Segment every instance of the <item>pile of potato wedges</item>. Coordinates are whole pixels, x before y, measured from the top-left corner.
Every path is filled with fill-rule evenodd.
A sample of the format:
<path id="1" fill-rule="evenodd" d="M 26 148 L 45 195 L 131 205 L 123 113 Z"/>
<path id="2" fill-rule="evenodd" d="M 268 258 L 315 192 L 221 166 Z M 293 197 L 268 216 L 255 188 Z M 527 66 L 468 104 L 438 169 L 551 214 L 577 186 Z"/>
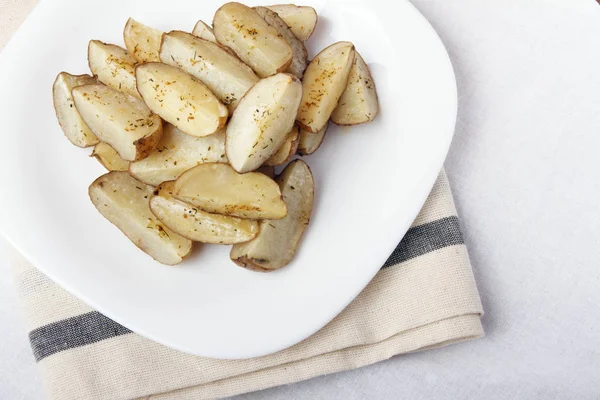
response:
<path id="1" fill-rule="evenodd" d="M 310 61 L 305 44 L 317 27 L 317 12 L 310 7 L 287 4 L 251 8 L 240 3 L 230 2 L 217 9 L 211 25 L 199 20 L 190 33 L 178 30 L 163 32 L 129 18 L 123 32 L 125 48 L 93 39 L 88 44 L 88 61 L 91 75 L 58 74 L 53 86 L 53 99 L 58 121 L 66 137 L 77 147 L 93 147 L 92 154 L 109 172 L 95 180 L 88 189 L 91 201 L 102 215 L 117 227 L 139 248 L 159 262 L 168 265 L 178 264 L 191 252 L 193 242 L 233 245 L 229 257 L 236 264 L 254 271 L 274 271 L 290 263 L 311 217 L 314 194 L 313 176 L 307 162 L 295 157 L 313 154 L 323 142 L 330 120 L 337 125 L 355 125 L 372 121 L 378 114 L 377 92 L 368 67 L 351 42 L 337 42 L 324 49 Z M 275 167 L 286 166 L 276 176 Z"/>

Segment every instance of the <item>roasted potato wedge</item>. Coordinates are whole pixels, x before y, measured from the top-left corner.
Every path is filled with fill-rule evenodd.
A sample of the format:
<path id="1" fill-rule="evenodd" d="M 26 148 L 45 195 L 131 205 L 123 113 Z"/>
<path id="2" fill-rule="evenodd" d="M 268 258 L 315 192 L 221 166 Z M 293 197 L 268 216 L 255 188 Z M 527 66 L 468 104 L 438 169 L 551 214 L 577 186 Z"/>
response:
<path id="1" fill-rule="evenodd" d="M 268 23 L 276 29 L 281 36 L 285 39 L 292 49 L 293 54 L 291 63 L 286 72 L 290 73 L 301 79 L 308 64 L 308 53 L 304 43 L 295 36 L 287 24 L 279 17 L 277 13 L 265 7 L 254 7 L 255 11 Z"/>
<path id="2" fill-rule="evenodd" d="M 291 4 L 283 4 L 277 5 L 268 6 L 269 9 L 277 13 L 280 17 L 286 23 L 297 38 L 302 41 L 306 41 L 313 33 L 317 24 L 318 18 L 316 11 L 312 7 L 304 6 L 298 6 Z"/>
<path id="3" fill-rule="evenodd" d="M 259 79 L 253 71 L 236 57 L 232 55 L 218 45 L 185 32 L 173 31 L 164 35 L 161 47 L 160 57 L 162 62 L 180 68 L 200 80 L 225 104 L 229 106 L 230 111 L 234 110 L 241 99 L 246 93 Z"/>
<path id="4" fill-rule="evenodd" d="M 253 9 L 237 2 L 230 2 L 219 8 L 215 14 L 213 22 L 213 30 L 218 43 L 228 47 L 234 51 L 240 59 L 248 65 L 261 77 L 267 77 L 287 70 L 292 60 L 292 50 L 290 46 L 274 27 L 268 23 Z"/>
<path id="5" fill-rule="evenodd" d="M 256 238 L 246 243 L 234 245 L 229 257 L 238 265 L 251 270 L 267 272 L 279 269 L 291 262 L 306 227 L 309 223 L 312 211 L 314 195 L 314 183 L 311 171 L 307 164 L 301 160 L 295 160 L 287 166 L 277 180 L 282 192 L 284 200 L 288 206 L 288 214 L 282 219 L 274 221 L 264 220 L 260 222 L 260 232 Z"/>
<path id="6" fill-rule="evenodd" d="M 282 145 L 293 126 L 302 95 L 302 86 L 299 80 L 292 75 L 281 73 L 262 80 L 252 87 L 244 97 L 236 109 L 227 127 L 226 140 L 226 152 L 229 162 L 234 169 L 241 173 L 255 170 L 274 154 Z"/>
<path id="7" fill-rule="evenodd" d="M 153 214 L 167 227 L 178 234 L 191 240 L 205 243 L 218 244 L 233 244 L 246 242 L 254 238 L 258 233 L 258 225 L 257 221 L 204 212 L 193 206 L 177 199 L 172 195 L 175 182 L 170 180 L 159 185 L 150 199 L 150 208 Z"/>
<path id="8" fill-rule="evenodd" d="M 163 182 L 174 180 L 186 171 L 199 164 L 209 162 L 227 162 L 225 154 L 225 131 L 221 130 L 215 134 L 203 137 L 194 137 L 183 132 L 170 124 L 164 124 L 162 137 L 155 150 L 145 158 L 131 163 L 129 169 L 130 174 L 141 181 L 151 185 L 156 186 Z"/>
<path id="9" fill-rule="evenodd" d="M 197 166 L 186 172 L 175 181 L 173 195 L 178 199 L 193 205 L 204 211 L 241 218 L 258 219 L 281 219 L 287 214 L 287 208 L 281 197 L 280 189 L 274 181 L 263 174 L 255 172 L 240 175 L 227 164 L 205 163 Z"/>
<path id="10" fill-rule="evenodd" d="M 325 127 L 316 133 L 312 133 L 302 129 L 300 129 L 299 135 L 298 154 L 303 155 L 303 156 L 313 154 L 319 148 L 323 141 L 328 128 L 328 124 L 326 124 Z"/>
<path id="11" fill-rule="evenodd" d="M 111 172 L 102 176 L 92 183 L 89 189 L 89 195 L 92 202 L 103 216 L 118 228 L 139 248 L 160 263 L 171 265 L 178 264 L 191 252 L 192 244 L 191 240 L 181 237 L 160 222 L 151 212 L 149 206 L 149 198 L 153 192 L 152 187 L 136 180 L 126 172 Z"/>
<path id="12" fill-rule="evenodd" d="M 113 148 L 109 145 L 103 142 L 99 142 L 94 148 L 91 157 L 95 157 L 108 171 L 128 171 L 131 162 L 123 160 Z"/>
<path id="13" fill-rule="evenodd" d="M 331 119 L 336 125 L 355 125 L 370 122 L 377 116 L 379 108 L 378 103 L 378 98 L 375 85 L 368 67 L 358 52 L 356 52 L 354 63 L 350 71 L 348 82 L 345 90 L 340 99 L 337 108 L 332 112 Z"/>
<path id="14" fill-rule="evenodd" d="M 123 160 L 134 161 L 146 157 L 156 146 L 160 140 L 162 133 L 162 121 L 159 116 L 152 113 L 141 100 L 115 90 L 107 86 L 98 84 L 75 87 L 72 92 L 74 103 L 83 120 L 92 131 L 101 141 L 105 142 L 115 149 Z"/>
<path id="15" fill-rule="evenodd" d="M 214 33 L 213 28 L 208 25 L 201 20 L 199 20 L 194 27 L 192 31 L 193 35 L 205 40 L 215 43 L 217 43 Z"/>
<path id="16" fill-rule="evenodd" d="M 213 31 L 212 27 L 200 20 L 199 20 L 192 31 L 192 35 L 199 37 L 201 39 L 206 40 L 213 43 L 218 44 L 218 43 L 214 35 L 214 31 Z M 223 46 L 219 45 L 222 49 L 226 51 L 232 55 L 237 59 L 237 55 L 230 48 Z"/>
<path id="17" fill-rule="evenodd" d="M 125 45 L 130 54 L 140 63 L 155 62 L 160 61 L 159 56 L 160 46 L 163 32 L 157 29 L 145 25 L 129 17 L 124 29 L 123 36 Z"/>
<path id="18" fill-rule="evenodd" d="M 60 72 L 54 82 L 52 92 L 55 112 L 59 123 L 65 135 L 70 142 L 76 146 L 81 147 L 88 147 L 97 144 L 99 140 L 84 122 L 74 105 L 72 94 L 72 89 L 78 86 L 86 85 L 96 83 L 96 79 L 88 75 L 72 75 L 65 72 Z"/>
<path id="19" fill-rule="evenodd" d="M 135 79 L 135 67 L 137 63 L 136 59 L 126 50 L 114 44 L 107 44 L 97 40 L 90 40 L 88 47 L 88 61 L 91 72 L 96 75 L 98 80 L 108 86 L 118 91 L 140 98 L 139 94 L 137 91 Z"/>
<path id="20" fill-rule="evenodd" d="M 288 133 L 287 137 L 276 153 L 271 156 L 265 163 L 264 165 L 269 166 L 277 166 L 282 165 L 290 161 L 292 157 L 296 154 L 298 148 L 299 140 L 299 129 L 295 124 L 291 131 Z"/>
<path id="21" fill-rule="evenodd" d="M 327 123 L 339 100 L 346 88 L 350 71 L 354 62 L 355 54 L 353 43 L 347 42 L 338 42 L 321 51 L 311 62 L 305 72 L 303 83 L 303 96 L 297 119 L 301 128 L 313 133 L 320 131 Z"/>
<path id="22" fill-rule="evenodd" d="M 226 124 L 228 116 L 228 109 L 201 81 L 173 66 L 161 63 L 146 63 L 136 67 L 136 78 L 138 91 L 146 104 L 152 111 L 187 134 L 198 137 L 206 136 L 214 133 Z"/>

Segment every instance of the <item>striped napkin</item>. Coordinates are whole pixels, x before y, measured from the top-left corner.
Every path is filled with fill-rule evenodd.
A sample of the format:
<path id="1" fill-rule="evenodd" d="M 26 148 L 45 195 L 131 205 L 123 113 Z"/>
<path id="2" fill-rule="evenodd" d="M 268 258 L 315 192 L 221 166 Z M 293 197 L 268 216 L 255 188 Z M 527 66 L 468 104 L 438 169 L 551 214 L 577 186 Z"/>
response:
<path id="1" fill-rule="evenodd" d="M 299 344 L 274 354 L 258 358 L 239 360 L 218 360 L 189 355 L 169 348 L 137 335 L 94 310 L 56 285 L 16 253 L 13 262 L 17 284 L 24 308 L 26 323 L 32 347 L 49 397 L 53 399 L 83 400 L 106 399 L 212 399 L 253 391 L 363 366 L 387 359 L 395 355 L 438 347 L 483 336 L 480 318 L 483 312 L 447 179 L 442 171 L 419 216 L 376 277 L 348 307 L 324 328 Z"/>

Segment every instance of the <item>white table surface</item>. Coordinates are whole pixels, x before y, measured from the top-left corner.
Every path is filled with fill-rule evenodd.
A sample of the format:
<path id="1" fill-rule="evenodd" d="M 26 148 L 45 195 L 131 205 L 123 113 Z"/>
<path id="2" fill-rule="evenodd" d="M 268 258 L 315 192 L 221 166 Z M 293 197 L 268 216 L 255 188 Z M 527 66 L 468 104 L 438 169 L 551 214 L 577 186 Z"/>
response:
<path id="1" fill-rule="evenodd" d="M 239 399 L 450 399 L 473 398 L 500 399 L 597 399 L 600 394 L 600 93 L 600 7 L 592 0 L 454 0 L 413 0 L 438 31 L 450 52 L 459 84 L 459 119 L 455 139 L 446 164 L 453 188 L 486 313 L 483 320 L 487 335 L 484 339 L 437 350 L 397 357 L 368 367 L 243 396 Z M 0 254 L 0 399 L 39 399 L 44 397 L 22 323 L 4 252 Z"/>

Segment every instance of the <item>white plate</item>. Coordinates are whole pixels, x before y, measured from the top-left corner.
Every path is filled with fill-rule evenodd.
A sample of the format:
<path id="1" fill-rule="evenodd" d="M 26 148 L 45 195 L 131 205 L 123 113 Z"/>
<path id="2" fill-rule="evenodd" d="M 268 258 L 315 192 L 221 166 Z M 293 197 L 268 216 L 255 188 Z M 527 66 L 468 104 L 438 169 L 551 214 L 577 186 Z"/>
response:
<path id="1" fill-rule="evenodd" d="M 38 268 L 75 295 L 118 322 L 148 338 L 189 353 L 218 358 L 243 358 L 268 354 L 293 345 L 317 331 L 339 313 L 370 281 L 396 246 L 419 211 L 442 166 L 453 133 L 457 106 L 455 78 L 446 51 L 433 29 L 407 1 L 322 0 L 308 1 L 319 13 L 318 29 L 309 42 L 310 54 L 336 41 L 351 40 L 371 67 L 379 93 L 381 113 L 373 123 L 358 127 L 330 129 L 321 150 L 307 159 L 316 179 L 316 197 L 313 217 L 294 262 L 278 272 L 263 274 L 247 271 L 234 265 L 228 258 L 229 246 L 196 246 L 194 255 L 179 267 L 163 267 L 144 254 L 98 213 L 87 197 L 87 186 L 105 170 L 87 154 L 91 151 L 75 148 L 65 139 L 55 119 L 50 89 L 57 72 L 87 73 L 86 50 L 88 40 L 95 39 L 122 44 L 121 32 L 128 16 L 165 30 L 176 29 L 191 30 L 198 18 L 210 22 L 221 1 L 162 0 L 142 1 L 104 0 L 94 7 L 88 1 L 46 0 L 39 5 L 0 56 L 0 118 L 3 130 L 0 151 L 0 180 L 3 184 L 0 212 L 1 232 Z"/>

